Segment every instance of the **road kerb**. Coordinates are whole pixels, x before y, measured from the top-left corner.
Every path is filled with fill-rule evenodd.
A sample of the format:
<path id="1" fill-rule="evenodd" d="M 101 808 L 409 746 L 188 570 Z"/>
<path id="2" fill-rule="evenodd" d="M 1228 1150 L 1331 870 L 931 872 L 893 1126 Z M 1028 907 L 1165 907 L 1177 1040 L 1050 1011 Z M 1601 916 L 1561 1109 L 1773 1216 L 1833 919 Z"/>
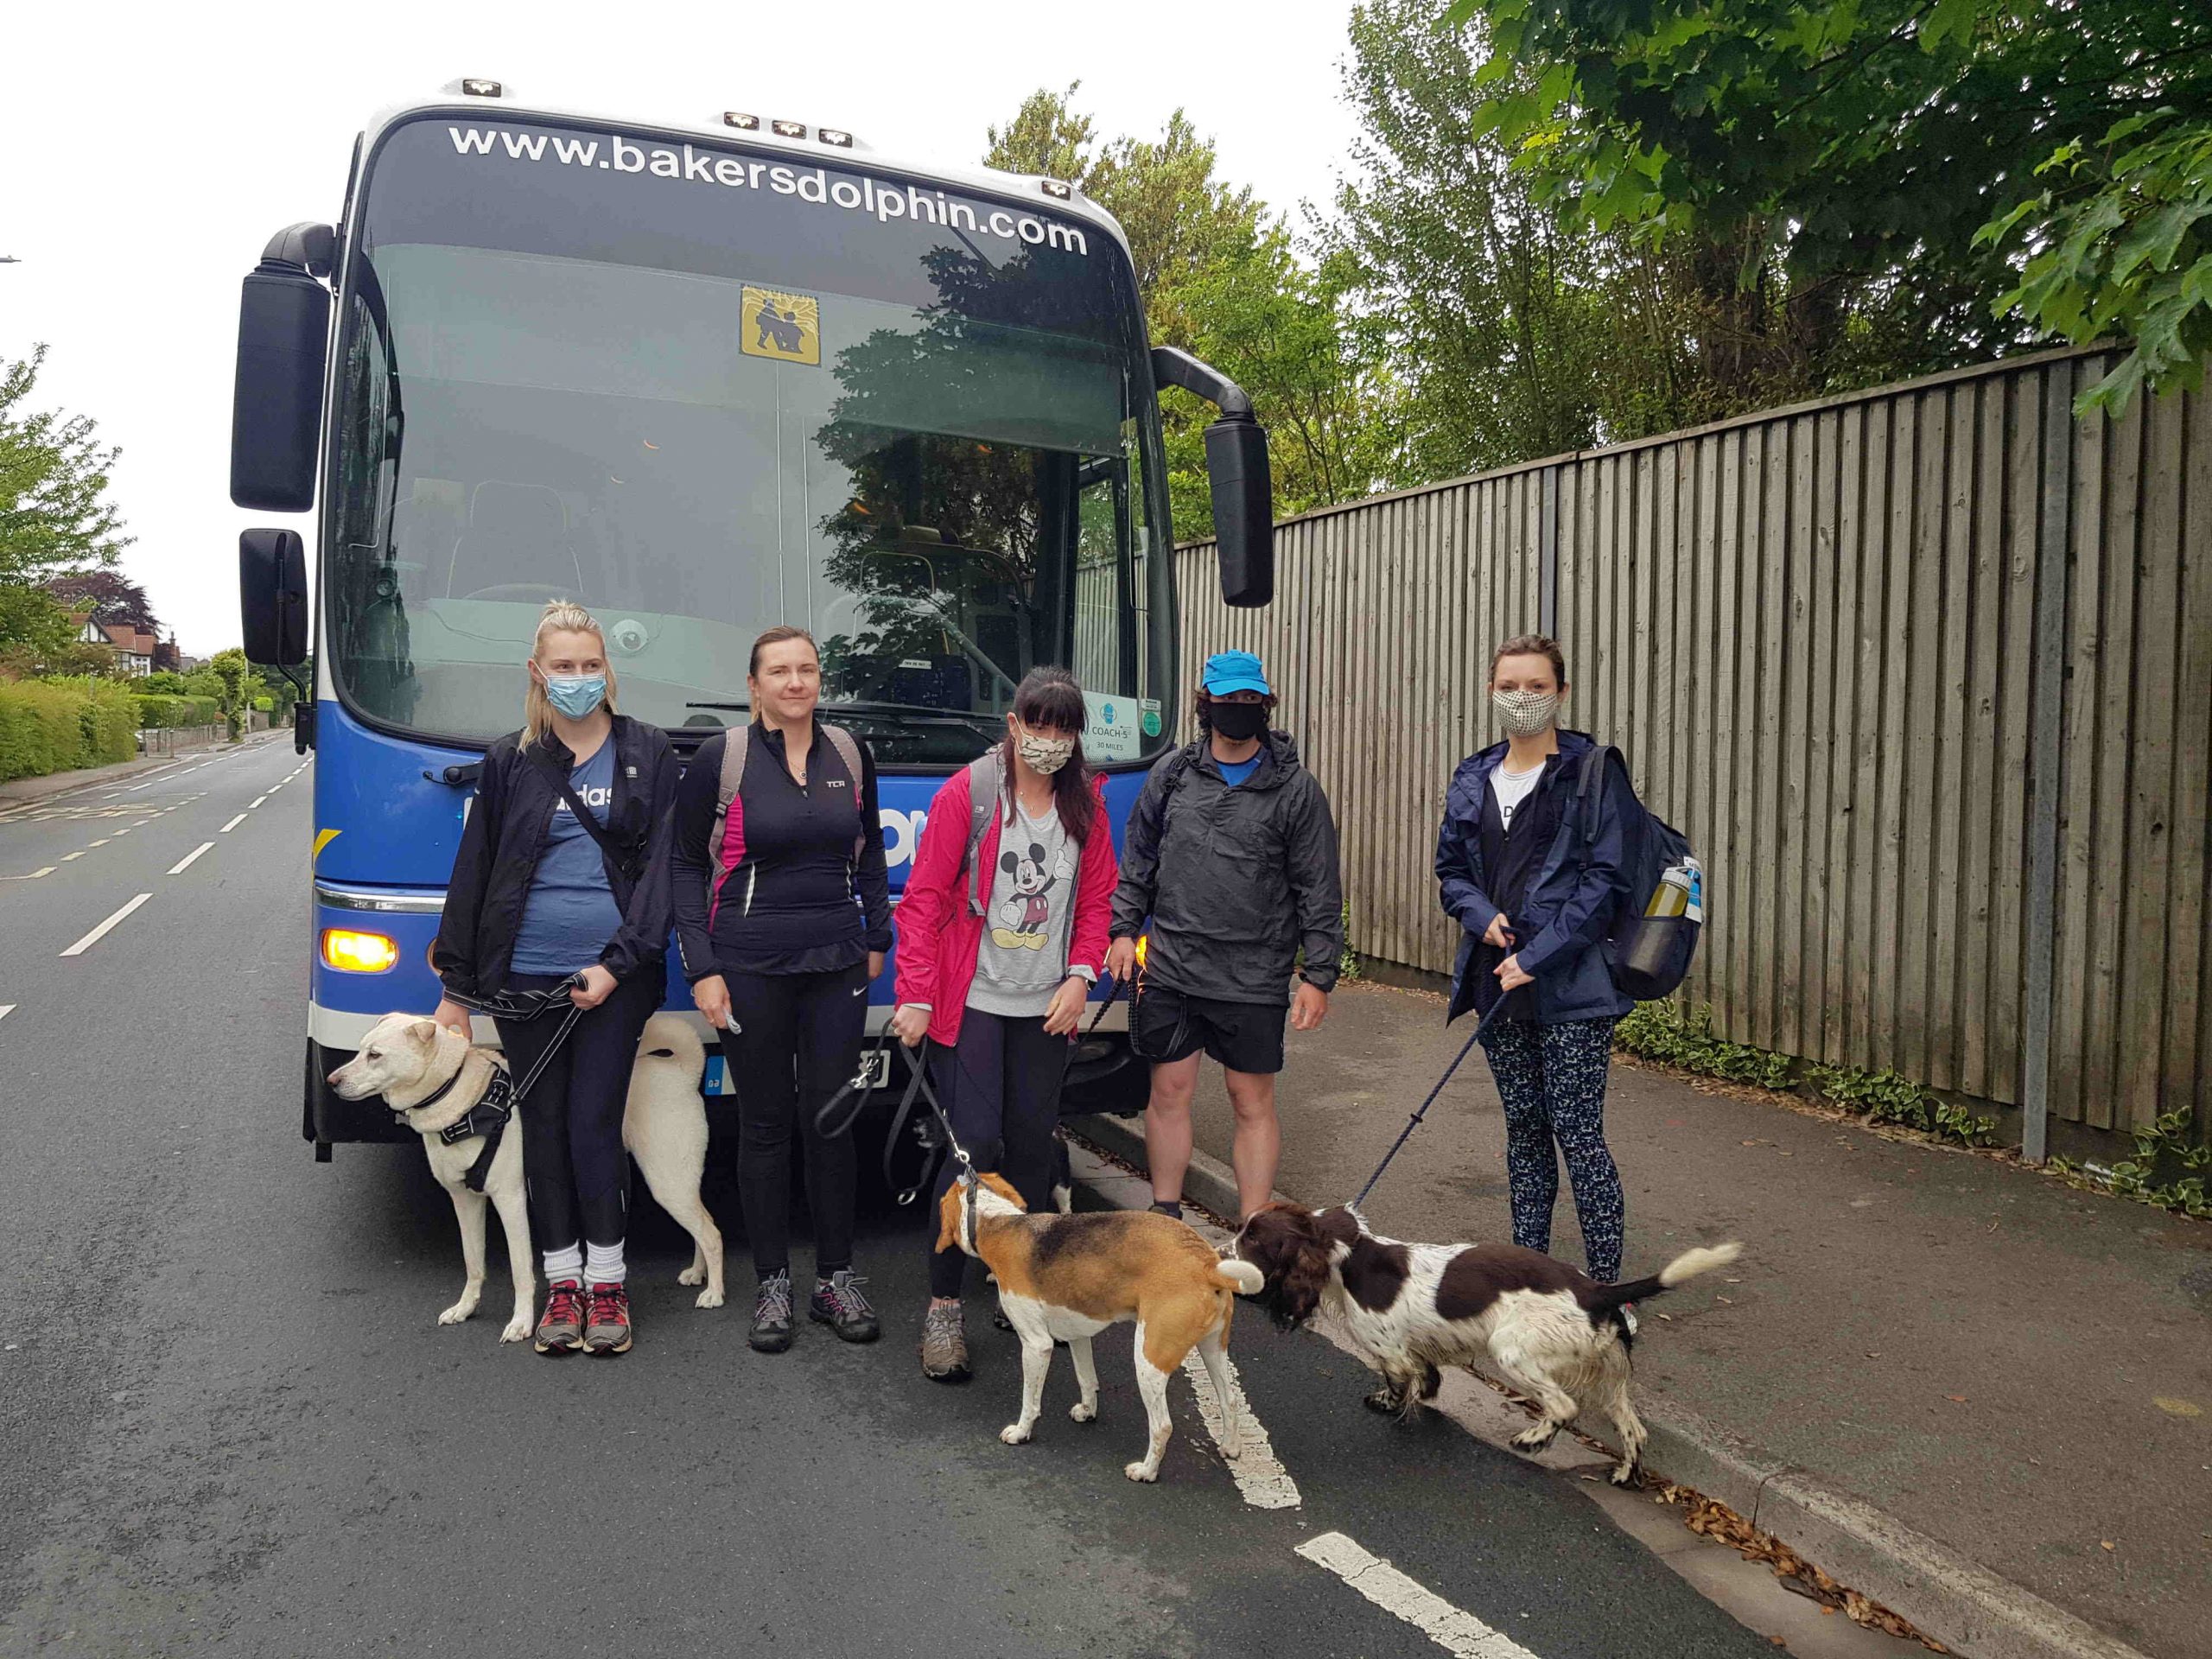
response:
<path id="1" fill-rule="evenodd" d="M 1643 1462 L 1650 1473 L 1720 1502 L 1841 1582 L 1885 1606 L 1970 1659 L 2151 1659 L 2147 1656 L 1967 1558 L 1864 1500 L 1834 1488 L 1814 1474 L 1726 1432 L 1690 1409 L 1643 1394 L 1637 1403 L 1650 1435 Z M 1235 1217 L 1239 1203 L 1233 1171 L 1196 1149 L 1184 1182 L 1184 1196 L 1221 1215 Z M 1147 1163 L 1141 1122 L 1097 1114 L 1072 1120 L 1071 1130 L 1139 1169 Z"/>

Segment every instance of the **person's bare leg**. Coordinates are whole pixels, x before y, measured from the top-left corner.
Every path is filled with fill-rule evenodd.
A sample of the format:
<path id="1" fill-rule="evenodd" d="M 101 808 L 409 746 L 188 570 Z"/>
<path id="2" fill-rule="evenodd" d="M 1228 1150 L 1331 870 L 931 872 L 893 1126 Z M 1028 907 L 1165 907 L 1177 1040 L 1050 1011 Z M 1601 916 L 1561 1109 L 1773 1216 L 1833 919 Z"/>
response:
<path id="1" fill-rule="evenodd" d="M 1191 1108 L 1200 1058 L 1195 1052 L 1182 1060 L 1152 1065 L 1150 1093 L 1145 1116 L 1147 1160 L 1155 1202 L 1179 1203 L 1193 1145 Z"/>
<path id="2" fill-rule="evenodd" d="M 1273 1192 L 1279 1163 L 1281 1136 L 1275 1106 L 1275 1077 L 1271 1074 L 1247 1074 L 1228 1070 L 1224 1074 L 1235 1118 L 1232 1161 L 1237 1182 L 1241 1211 L 1240 1222 L 1268 1201 Z"/>

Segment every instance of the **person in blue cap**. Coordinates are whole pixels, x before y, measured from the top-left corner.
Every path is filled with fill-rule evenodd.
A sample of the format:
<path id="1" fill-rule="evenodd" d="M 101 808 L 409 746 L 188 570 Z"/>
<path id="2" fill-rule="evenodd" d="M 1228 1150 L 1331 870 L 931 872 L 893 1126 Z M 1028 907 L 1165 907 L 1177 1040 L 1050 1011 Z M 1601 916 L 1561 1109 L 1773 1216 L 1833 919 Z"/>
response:
<path id="1" fill-rule="evenodd" d="M 1139 934 L 1149 935 L 1129 1021 L 1133 1050 L 1153 1065 L 1145 1130 L 1155 1211 L 1179 1217 L 1182 1181 L 1192 1154 L 1191 1105 L 1201 1052 L 1222 1064 L 1235 1116 L 1233 1161 L 1244 1215 L 1268 1201 L 1281 1152 L 1274 1083 L 1283 1065 L 1285 1008 L 1292 1028 L 1309 1032 L 1322 1024 L 1344 947 L 1338 840 L 1328 800 L 1287 733 L 1269 728 L 1277 698 L 1255 653 L 1227 650 L 1207 659 L 1194 709 L 1198 738 L 1156 763 L 1130 816 L 1113 907 L 1108 971 L 1127 983 L 1135 971 Z"/>

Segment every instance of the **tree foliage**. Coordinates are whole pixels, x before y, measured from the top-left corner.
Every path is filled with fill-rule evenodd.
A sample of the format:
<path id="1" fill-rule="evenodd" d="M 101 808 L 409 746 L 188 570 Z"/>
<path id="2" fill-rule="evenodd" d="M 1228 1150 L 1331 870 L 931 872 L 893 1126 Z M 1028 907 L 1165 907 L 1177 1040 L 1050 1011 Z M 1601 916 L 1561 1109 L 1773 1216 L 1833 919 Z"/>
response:
<path id="1" fill-rule="evenodd" d="M 103 623 L 129 624 L 158 634 L 162 626 L 142 585 L 111 567 L 97 566 L 54 577 L 44 583 L 44 590 L 76 613 L 88 613 L 92 620 Z"/>
<path id="2" fill-rule="evenodd" d="M 34 588 L 58 575 L 83 568 L 111 566 L 131 538 L 123 534 L 119 512 L 108 495 L 109 474 L 118 451 L 99 444 L 92 418 L 28 408 L 46 352 L 41 345 L 28 359 L 0 362 L 0 589 Z M 18 598 L 0 618 L 0 628 L 44 614 Z M 16 636 L 0 632 L 0 645 L 23 643 Z"/>

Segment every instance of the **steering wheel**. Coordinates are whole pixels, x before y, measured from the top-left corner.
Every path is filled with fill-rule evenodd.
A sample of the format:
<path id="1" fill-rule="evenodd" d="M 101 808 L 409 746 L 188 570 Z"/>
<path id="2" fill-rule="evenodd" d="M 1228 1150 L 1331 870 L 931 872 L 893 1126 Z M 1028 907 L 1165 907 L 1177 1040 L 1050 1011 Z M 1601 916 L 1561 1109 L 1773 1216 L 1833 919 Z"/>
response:
<path id="1" fill-rule="evenodd" d="M 582 595 L 553 585 L 527 582 L 494 584 L 457 597 L 466 601 L 523 601 L 543 602 L 556 599 L 566 599 L 580 604 L 586 604 Z"/>

